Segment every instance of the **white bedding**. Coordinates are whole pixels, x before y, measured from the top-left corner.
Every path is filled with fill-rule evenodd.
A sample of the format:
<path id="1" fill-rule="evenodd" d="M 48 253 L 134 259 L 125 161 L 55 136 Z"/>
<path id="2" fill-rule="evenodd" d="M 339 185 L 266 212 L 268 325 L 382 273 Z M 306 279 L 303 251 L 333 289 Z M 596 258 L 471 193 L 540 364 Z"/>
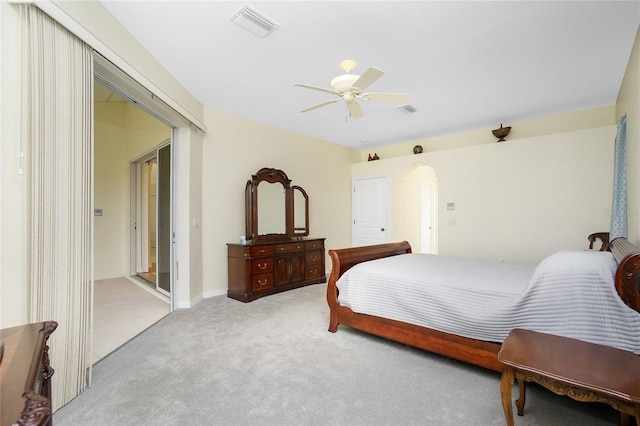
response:
<path id="1" fill-rule="evenodd" d="M 501 343 L 512 328 L 519 327 L 569 337 L 620 348 L 640 354 L 640 314 L 624 304 L 615 290 L 614 279 L 617 264 L 611 252 L 587 251 L 563 251 L 551 255 L 537 265 L 514 264 L 421 254 L 407 254 L 361 263 L 348 270 L 337 282 L 340 304 L 354 311 L 414 324 L 474 339 Z"/>

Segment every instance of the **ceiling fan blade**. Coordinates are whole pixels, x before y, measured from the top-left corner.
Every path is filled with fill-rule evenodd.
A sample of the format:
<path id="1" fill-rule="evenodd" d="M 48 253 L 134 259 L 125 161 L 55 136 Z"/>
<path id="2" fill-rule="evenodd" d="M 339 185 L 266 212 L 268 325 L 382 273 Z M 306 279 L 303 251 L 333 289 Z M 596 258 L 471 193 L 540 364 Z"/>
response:
<path id="1" fill-rule="evenodd" d="M 411 94 L 407 93 L 391 93 L 373 92 L 368 93 L 364 93 L 361 98 L 366 101 L 377 101 L 399 103 L 405 103 L 409 102 L 411 98 Z"/>
<path id="2" fill-rule="evenodd" d="M 372 84 L 385 74 L 384 72 L 374 67 L 371 67 L 363 74 L 353 83 L 352 87 L 357 88 L 362 92 L 363 91 Z"/>
<path id="3" fill-rule="evenodd" d="M 339 99 L 335 99 L 327 101 L 326 101 L 312 106 L 299 111 L 300 112 L 307 112 L 324 106 L 335 103 L 339 101 Z"/>
<path id="4" fill-rule="evenodd" d="M 363 112 L 360 106 L 357 102 L 353 101 L 347 103 L 347 109 L 348 107 L 350 117 L 355 118 L 360 118 L 364 116 Z"/>
<path id="5" fill-rule="evenodd" d="M 337 92 L 336 91 L 332 89 L 328 89 L 320 87 L 305 84 L 299 83 L 295 83 L 294 86 L 302 87 L 304 88 L 321 91 L 324 92 L 333 94 L 337 94 Z"/>

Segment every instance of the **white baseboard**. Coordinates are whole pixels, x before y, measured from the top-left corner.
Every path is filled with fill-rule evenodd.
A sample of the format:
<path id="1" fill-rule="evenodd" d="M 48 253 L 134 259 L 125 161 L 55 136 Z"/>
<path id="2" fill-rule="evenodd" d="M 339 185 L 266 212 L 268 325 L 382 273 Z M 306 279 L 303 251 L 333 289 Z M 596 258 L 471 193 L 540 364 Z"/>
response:
<path id="1" fill-rule="evenodd" d="M 195 298 L 187 302 L 179 302 L 177 305 L 177 309 L 188 309 L 194 306 L 202 300 L 203 298 L 202 293 Z"/>
<path id="2" fill-rule="evenodd" d="M 203 293 L 204 297 L 205 298 L 209 298 L 219 296 L 228 294 L 226 289 L 217 289 L 219 290 L 214 290 L 205 292 Z"/>
<path id="3" fill-rule="evenodd" d="M 194 306 L 198 303 L 204 299 L 228 294 L 226 289 L 221 290 L 217 290 L 209 291 L 202 293 L 195 298 L 187 302 L 178 303 L 177 309 L 188 309 Z"/>

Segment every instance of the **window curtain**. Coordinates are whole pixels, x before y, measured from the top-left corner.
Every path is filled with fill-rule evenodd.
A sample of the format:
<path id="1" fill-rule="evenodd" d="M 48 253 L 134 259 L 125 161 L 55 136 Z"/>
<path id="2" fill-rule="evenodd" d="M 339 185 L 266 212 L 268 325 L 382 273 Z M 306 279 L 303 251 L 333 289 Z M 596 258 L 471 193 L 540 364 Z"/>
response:
<path id="1" fill-rule="evenodd" d="M 22 100 L 21 116 L 23 133 L 22 140 L 25 153 L 27 204 L 27 272 L 30 303 L 29 322 L 53 320 L 58 322 L 58 327 L 49 340 L 51 364 L 55 371 L 52 381 L 52 408 L 54 412 L 80 393 L 89 385 L 91 369 L 91 315 L 93 287 L 92 220 L 93 198 L 93 68 L 92 51 L 88 46 L 36 7 L 22 4 L 21 11 L 23 25 Z"/>
<path id="2" fill-rule="evenodd" d="M 614 173 L 613 196 L 611 215 L 610 234 L 610 240 L 619 237 L 628 237 L 627 212 L 627 193 L 626 130 L 626 115 L 619 118 L 614 153 Z"/>

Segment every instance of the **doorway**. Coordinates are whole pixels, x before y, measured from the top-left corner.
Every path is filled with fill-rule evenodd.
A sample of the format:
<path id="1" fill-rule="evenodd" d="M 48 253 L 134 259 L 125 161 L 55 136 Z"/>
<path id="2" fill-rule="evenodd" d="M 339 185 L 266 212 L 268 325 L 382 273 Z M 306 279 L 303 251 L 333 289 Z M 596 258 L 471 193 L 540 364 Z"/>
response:
<path id="1" fill-rule="evenodd" d="M 413 164 L 407 170 L 404 199 L 407 212 L 405 227 L 406 238 L 411 239 L 414 252 L 430 254 L 437 254 L 438 220 L 438 179 L 433 168 L 423 164 Z"/>
<path id="2" fill-rule="evenodd" d="M 428 180 L 421 180 L 420 185 L 420 199 L 421 203 L 420 210 L 420 253 L 433 254 L 437 252 L 436 247 L 436 234 L 434 225 L 436 214 L 436 186 L 434 181 Z"/>
<path id="3" fill-rule="evenodd" d="M 151 286 L 131 272 L 131 237 L 134 232 L 130 226 L 132 205 L 130 164 L 132 159 L 151 152 L 162 163 L 171 164 L 171 152 L 174 133 L 172 127 L 154 117 L 111 87 L 105 85 L 97 77 L 94 89 L 94 233 L 94 284 L 92 340 L 92 363 L 96 363 L 171 312 L 172 308 L 171 292 L 162 292 Z M 170 167 L 168 177 L 156 164 L 151 168 L 154 186 L 171 187 L 167 182 L 171 183 Z M 159 216 L 149 218 L 155 228 L 170 229 L 171 216 Z M 171 193 L 163 198 L 164 192 L 153 189 L 154 197 L 163 205 L 170 205 Z M 150 241 L 148 246 L 156 246 L 155 250 L 146 253 L 166 260 L 166 253 L 157 254 L 158 241 Z M 169 268 L 168 261 L 158 272 Z M 169 280 L 165 288 L 172 289 Z M 154 238 L 158 239 L 158 233 L 153 232 Z M 156 207 L 148 210 L 155 213 Z"/>

